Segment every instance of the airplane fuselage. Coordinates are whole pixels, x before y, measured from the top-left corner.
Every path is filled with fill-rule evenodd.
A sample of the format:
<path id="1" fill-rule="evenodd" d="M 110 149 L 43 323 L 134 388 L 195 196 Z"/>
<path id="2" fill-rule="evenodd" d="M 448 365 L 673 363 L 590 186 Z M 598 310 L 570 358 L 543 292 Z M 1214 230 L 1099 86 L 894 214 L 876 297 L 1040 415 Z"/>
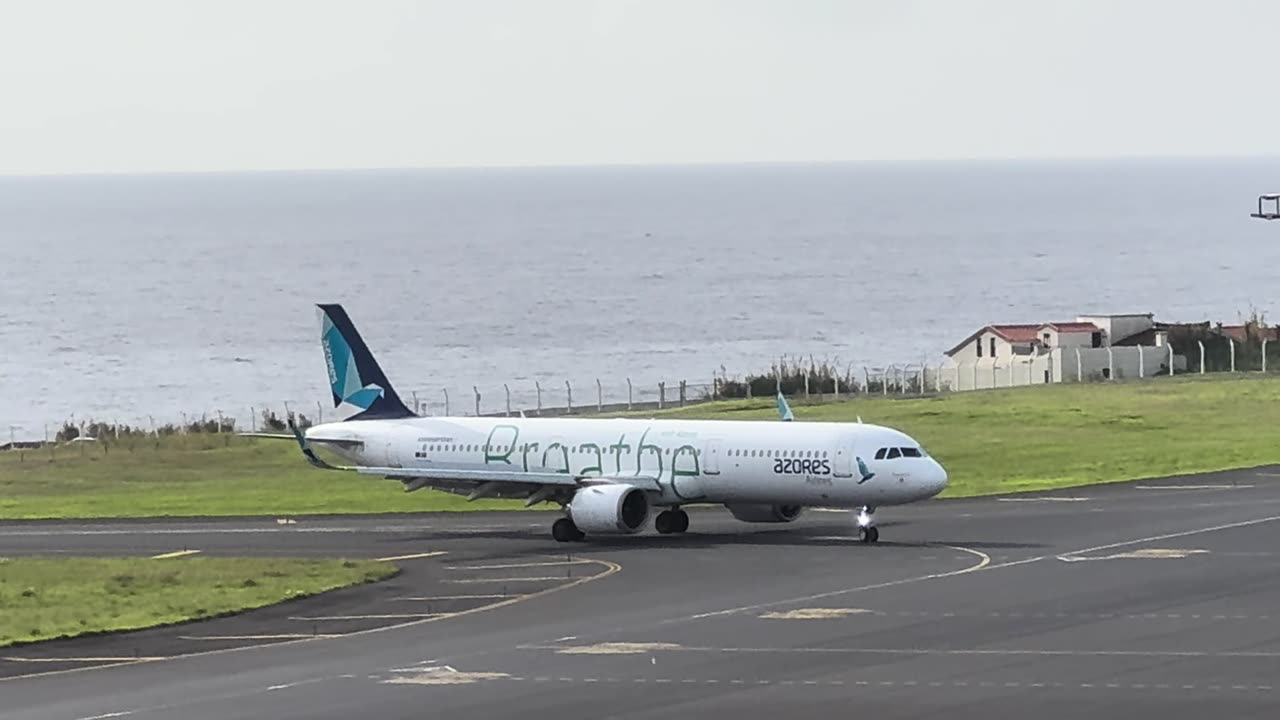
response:
<path id="1" fill-rule="evenodd" d="M 606 418 L 415 417 L 383 420 L 356 420 L 312 426 L 305 436 L 355 463 L 382 467 L 539 472 L 634 481 L 648 493 L 654 506 L 674 506 L 693 503 L 772 503 L 803 506 L 875 506 L 911 503 L 936 495 L 946 485 L 946 472 L 913 439 L 900 431 L 872 424 L 848 423 Z"/>

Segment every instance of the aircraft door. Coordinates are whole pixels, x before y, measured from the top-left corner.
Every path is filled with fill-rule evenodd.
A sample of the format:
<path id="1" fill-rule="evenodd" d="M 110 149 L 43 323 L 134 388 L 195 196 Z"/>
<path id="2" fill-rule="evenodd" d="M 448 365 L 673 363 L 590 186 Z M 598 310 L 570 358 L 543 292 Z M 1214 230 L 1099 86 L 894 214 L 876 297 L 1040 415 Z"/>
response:
<path id="1" fill-rule="evenodd" d="M 835 477 L 847 478 L 853 476 L 853 457 L 855 453 L 854 438 L 852 434 L 842 435 L 838 440 L 832 464 L 832 472 Z"/>
<path id="2" fill-rule="evenodd" d="M 709 439 L 705 444 L 701 467 L 702 473 L 708 475 L 720 475 L 719 462 L 721 452 L 720 439 Z"/>

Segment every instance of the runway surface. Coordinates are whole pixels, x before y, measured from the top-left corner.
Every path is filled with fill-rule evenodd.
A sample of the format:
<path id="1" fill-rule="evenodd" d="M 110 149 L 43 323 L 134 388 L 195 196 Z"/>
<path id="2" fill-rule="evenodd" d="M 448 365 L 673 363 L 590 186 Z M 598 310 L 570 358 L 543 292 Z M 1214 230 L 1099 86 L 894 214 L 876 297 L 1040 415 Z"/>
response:
<path id="1" fill-rule="evenodd" d="M 1280 468 L 1261 468 L 1012 497 L 937 501 L 879 511 L 881 542 L 869 547 L 853 541 L 851 512 L 812 512 L 791 525 L 748 525 L 719 509 L 693 511 L 687 535 L 608 538 L 566 545 L 549 539 L 550 512 L 177 521 L 0 523 L 0 555 L 31 553 L 104 554 L 262 554 L 395 557 L 405 572 L 392 580 L 226 618 L 132 633 L 0 649 L 0 717 L 29 719 L 150 718 L 541 718 L 1012 717 L 1273 718 L 1280 691 Z"/>

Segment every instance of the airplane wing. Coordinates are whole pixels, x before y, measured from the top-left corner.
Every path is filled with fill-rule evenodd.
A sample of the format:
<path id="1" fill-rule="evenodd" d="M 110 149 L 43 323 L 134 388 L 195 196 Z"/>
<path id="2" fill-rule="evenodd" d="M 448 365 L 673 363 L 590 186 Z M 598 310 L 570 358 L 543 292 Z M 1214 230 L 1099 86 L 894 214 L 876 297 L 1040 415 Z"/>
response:
<path id="1" fill-rule="evenodd" d="M 323 469 L 348 471 L 363 475 L 371 475 L 400 480 L 404 484 L 406 492 L 428 487 L 457 494 L 466 494 L 469 500 L 485 497 L 508 497 L 525 498 L 529 505 L 573 492 L 582 487 L 599 484 L 630 484 L 661 491 L 657 476 L 648 475 L 604 476 L 588 476 L 558 472 L 505 470 L 476 470 L 334 465 L 320 458 L 291 419 L 289 426 L 305 457 L 310 464 Z"/>

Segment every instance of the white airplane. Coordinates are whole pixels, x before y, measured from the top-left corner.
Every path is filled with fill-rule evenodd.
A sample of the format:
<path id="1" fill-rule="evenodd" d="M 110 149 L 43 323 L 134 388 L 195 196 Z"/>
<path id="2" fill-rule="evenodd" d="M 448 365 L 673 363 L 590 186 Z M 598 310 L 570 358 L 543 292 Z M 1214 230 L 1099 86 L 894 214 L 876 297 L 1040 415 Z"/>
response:
<path id="1" fill-rule="evenodd" d="M 588 534 L 634 534 L 644 529 L 651 517 L 657 533 L 685 533 L 690 520 L 682 505 L 722 503 L 737 520 L 753 523 L 787 523 L 795 520 L 805 507 L 856 507 L 859 539 L 869 544 L 878 541 L 875 508 L 920 501 L 937 495 L 947 484 L 947 472 L 913 439 L 900 431 L 868 423 L 788 422 L 725 420 L 599 418 L 428 417 L 416 416 L 402 402 L 340 304 L 320 304 L 321 337 L 335 409 L 346 419 L 312 426 L 300 433 L 290 416 L 289 425 L 307 460 L 318 467 L 397 479 L 408 492 L 428 487 L 476 498 L 522 498 L 526 506 L 556 501 L 565 513 L 551 527 L 555 541 L 580 541 Z M 354 466 L 332 465 L 315 455 L 311 444 L 327 447 Z M 779 411 L 785 421 L 794 419 L 780 394 Z"/>

